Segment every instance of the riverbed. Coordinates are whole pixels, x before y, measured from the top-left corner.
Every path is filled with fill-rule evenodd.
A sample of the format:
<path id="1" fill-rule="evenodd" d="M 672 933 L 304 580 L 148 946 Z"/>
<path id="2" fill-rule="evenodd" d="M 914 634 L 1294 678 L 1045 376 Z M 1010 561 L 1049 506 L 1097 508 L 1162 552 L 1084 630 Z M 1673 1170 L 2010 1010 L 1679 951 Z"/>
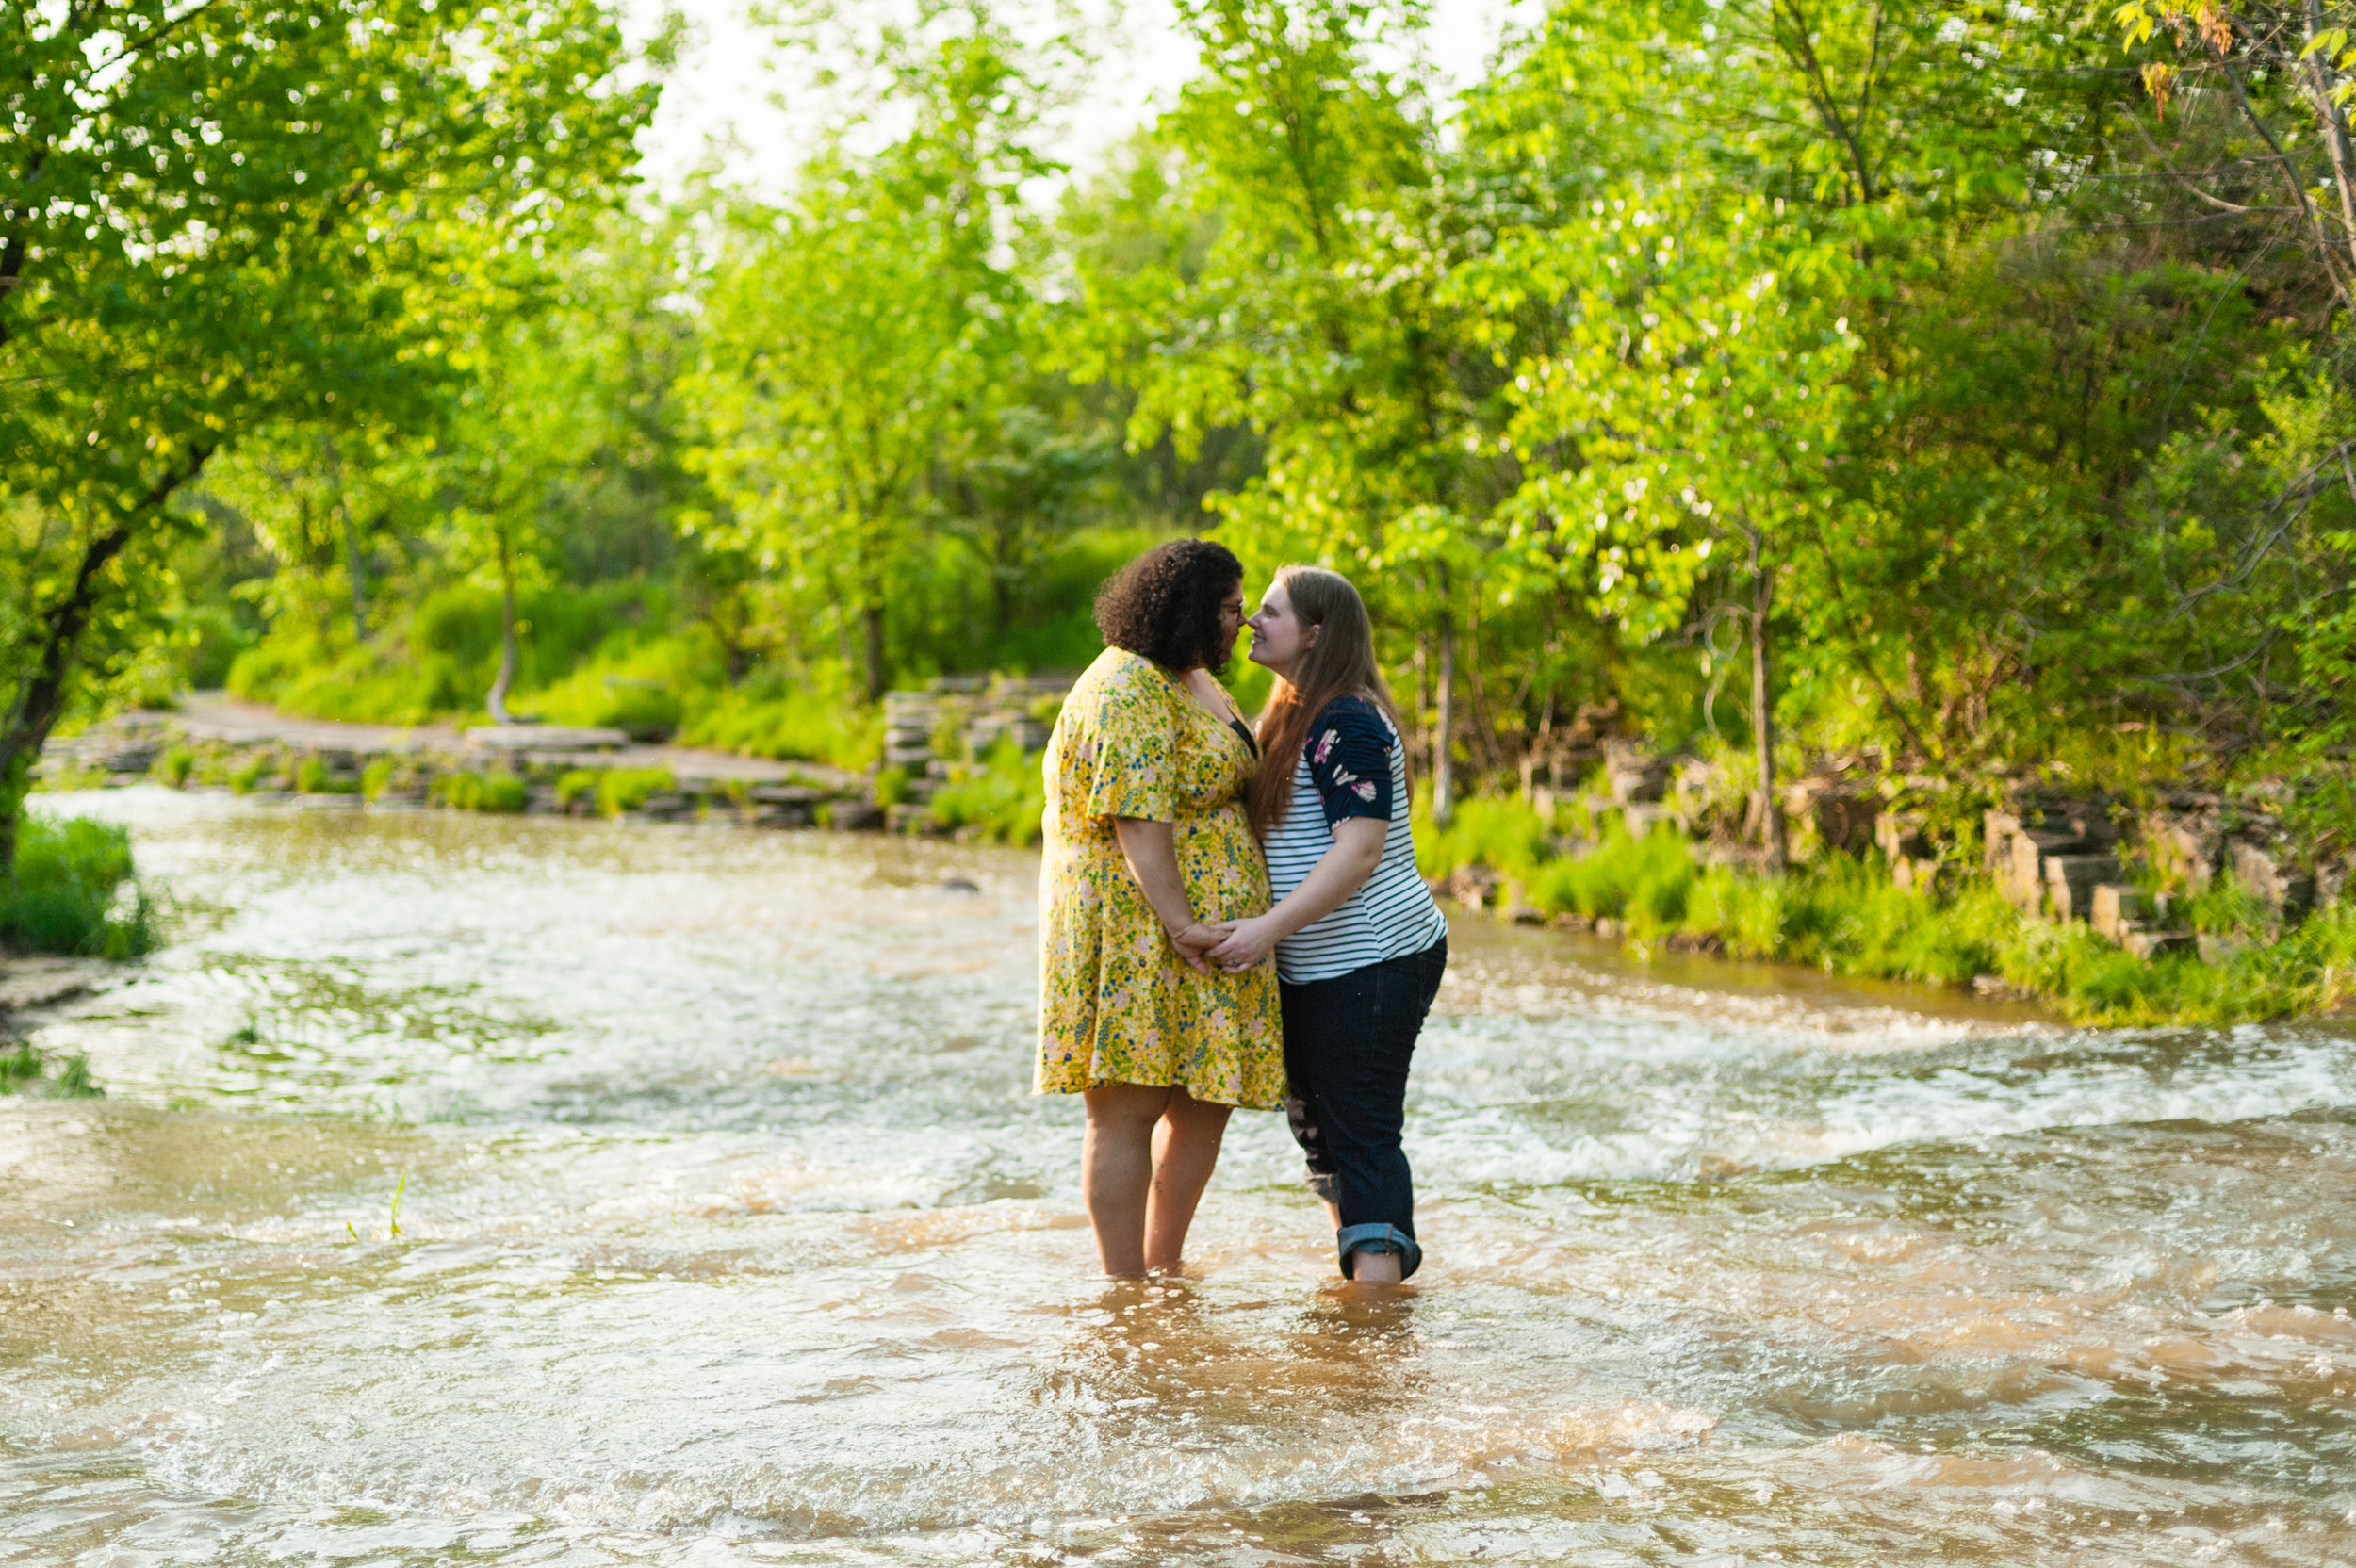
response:
<path id="1" fill-rule="evenodd" d="M 130 822 L 144 869 L 173 903 L 176 943 L 37 1037 L 50 1053 L 86 1052 L 105 1100 L 0 1099 L 0 1562 L 92 1564 L 1117 1564 L 2356 1563 L 2356 1030 L 2326 1021 L 2221 1030 L 2083 1031 L 1972 999 L 1690 958 L 1645 964 L 1596 942 L 1456 916 L 1452 967 L 1418 1054 L 1408 1131 L 1428 1262 L 1410 1290 L 1378 1301 L 1337 1291 L 1330 1246 L 1278 1118 L 1238 1114 L 1180 1281 L 1142 1287 L 1100 1281 L 1076 1192 L 1077 1103 L 1030 1094 L 1036 857 L 904 839 L 267 805 L 144 788 L 38 801 Z"/>

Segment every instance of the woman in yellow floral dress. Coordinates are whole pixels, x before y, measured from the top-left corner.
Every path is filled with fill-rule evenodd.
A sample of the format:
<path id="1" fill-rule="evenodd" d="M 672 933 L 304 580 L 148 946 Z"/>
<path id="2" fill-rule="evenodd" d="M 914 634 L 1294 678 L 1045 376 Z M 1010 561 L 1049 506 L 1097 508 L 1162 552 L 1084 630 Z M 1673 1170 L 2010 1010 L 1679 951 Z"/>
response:
<path id="1" fill-rule="evenodd" d="M 1084 1094 L 1083 1192 L 1105 1272 L 1118 1277 L 1174 1268 L 1233 1107 L 1276 1110 L 1285 1093 L 1276 977 L 1265 964 L 1234 974 L 1206 965 L 1202 955 L 1223 937 L 1215 924 L 1265 912 L 1270 901 L 1266 866 L 1240 803 L 1257 764 L 1256 743 L 1213 673 L 1228 660 L 1242 621 L 1241 564 L 1223 546 L 1180 539 L 1149 550 L 1105 585 L 1095 609 L 1107 646 L 1068 696 L 1045 754 L 1046 808 L 1041 881 L 1039 1092 Z"/>

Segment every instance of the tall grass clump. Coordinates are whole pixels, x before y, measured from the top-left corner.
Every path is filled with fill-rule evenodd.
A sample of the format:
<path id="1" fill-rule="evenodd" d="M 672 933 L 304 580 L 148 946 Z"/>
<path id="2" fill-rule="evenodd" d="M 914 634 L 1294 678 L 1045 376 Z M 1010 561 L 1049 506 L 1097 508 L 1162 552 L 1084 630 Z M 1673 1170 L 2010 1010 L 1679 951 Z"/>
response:
<path id="1" fill-rule="evenodd" d="M 1632 936 L 1648 938 L 1683 928 L 1699 870 L 1685 841 L 1663 829 L 1637 839 L 1618 829 L 1610 832 L 1595 851 L 1580 858 L 1548 861 L 1528 874 L 1527 890 L 1533 905 L 1547 915 L 1574 912 L 1591 919 L 1625 920 Z"/>
<path id="2" fill-rule="evenodd" d="M 19 1041 L 12 1047 L 0 1051 L 0 1094 L 29 1092 L 58 1099 L 99 1098 L 104 1093 L 91 1079 L 86 1055 L 77 1054 L 57 1064 L 55 1077 L 48 1075 L 49 1062 L 28 1042 Z"/>
<path id="3" fill-rule="evenodd" d="M 678 780 L 669 769 L 657 768 L 614 768 L 599 770 L 593 789 L 599 814 L 614 818 L 626 811 L 640 809 L 655 795 L 676 792 Z"/>
<path id="4" fill-rule="evenodd" d="M 953 828 L 972 828 L 984 840 L 1018 845 L 1038 843 L 1042 832 L 1045 792 L 1040 758 L 1023 754 L 1012 737 L 1003 737 L 992 749 L 984 764 L 943 785 L 930 801 L 930 812 L 935 822 Z"/>
<path id="5" fill-rule="evenodd" d="M 882 750 L 881 711 L 862 710 L 842 695 L 779 682 L 753 684 L 714 694 L 702 705 L 687 710 L 676 739 L 682 745 L 709 747 L 779 760 L 820 761 L 858 771 L 875 763 Z"/>
<path id="6" fill-rule="evenodd" d="M 1532 806 L 1521 796 L 1479 796 L 1457 803 L 1446 828 L 1436 827 L 1431 820 L 1428 791 L 1419 791 L 1414 806 L 1414 828 L 1419 871 L 1426 876 L 1443 875 L 1459 866 L 1480 864 L 1516 878 L 1525 878 L 1547 853 L 1550 828 Z"/>
<path id="7" fill-rule="evenodd" d="M 529 797 L 529 787 L 521 776 L 510 771 L 498 769 L 478 773 L 452 773 L 436 777 L 432 787 L 434 796 L 439 803 L 456 809 L 491 813 L 512 813 L 523 811 Z"/>
<path id="8" fill-rule="evenodd" d="M 118 825 L 79 818 L 57 819 L 28 815 L 20 822 L 15 876 L 0 886 L 0 939 L 21 950 L 68 956 L 128 958 L 153 952 L 161 943 L 154 905 L 137 883 L 128 830 Z"/>

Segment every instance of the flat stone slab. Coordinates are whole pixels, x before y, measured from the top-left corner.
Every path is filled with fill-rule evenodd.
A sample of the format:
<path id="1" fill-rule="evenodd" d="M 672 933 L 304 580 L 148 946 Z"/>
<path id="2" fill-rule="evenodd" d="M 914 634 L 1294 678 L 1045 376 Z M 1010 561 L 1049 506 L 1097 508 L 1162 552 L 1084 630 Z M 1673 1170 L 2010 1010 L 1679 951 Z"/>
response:
<path id="1" fill-rule="evenodd" d="M 84 995 L 115 977 L 122 966 L 101 959 L 57 957 L 23 957 L 0 963 L 0 1013 L 14 1014 L 41 1009 Z"/>
<path id="2" fill-rule="evenodd" d="M 631 745 L 630 735 L 618 728 L 533 725 L 494 725 L 466 729 L 463 739 L 469 747 L 503 752 L 557 752 L 616 751 Z"/>

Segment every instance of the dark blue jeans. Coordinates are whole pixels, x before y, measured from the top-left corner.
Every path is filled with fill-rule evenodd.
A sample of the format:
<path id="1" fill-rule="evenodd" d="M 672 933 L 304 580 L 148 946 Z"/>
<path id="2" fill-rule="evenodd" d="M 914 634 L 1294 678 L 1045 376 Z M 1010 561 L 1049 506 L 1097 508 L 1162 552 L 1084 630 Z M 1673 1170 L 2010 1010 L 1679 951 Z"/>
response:
<path id="1" fill-rule="evenodd" d="M 1446 967 L 1446 938 L 1423 951 L 1323 980 L 1281 986 L 1284 1054 L 1289 1084 L 1285 1107 L 1292 1133 L 1306 1155 L 1311 1188 L 1340 1210 L 1337 1245 L 1342 1272 L 1351 1276 L 1353 1253 L 1362 1250 L 1400 1252 L 1403 1277 L 1413 1273 L 1422 1258 L 1414 1233 L 1412 1172 L 1400 1144 L 1404 1095 L 1415 1043 Z"/>

